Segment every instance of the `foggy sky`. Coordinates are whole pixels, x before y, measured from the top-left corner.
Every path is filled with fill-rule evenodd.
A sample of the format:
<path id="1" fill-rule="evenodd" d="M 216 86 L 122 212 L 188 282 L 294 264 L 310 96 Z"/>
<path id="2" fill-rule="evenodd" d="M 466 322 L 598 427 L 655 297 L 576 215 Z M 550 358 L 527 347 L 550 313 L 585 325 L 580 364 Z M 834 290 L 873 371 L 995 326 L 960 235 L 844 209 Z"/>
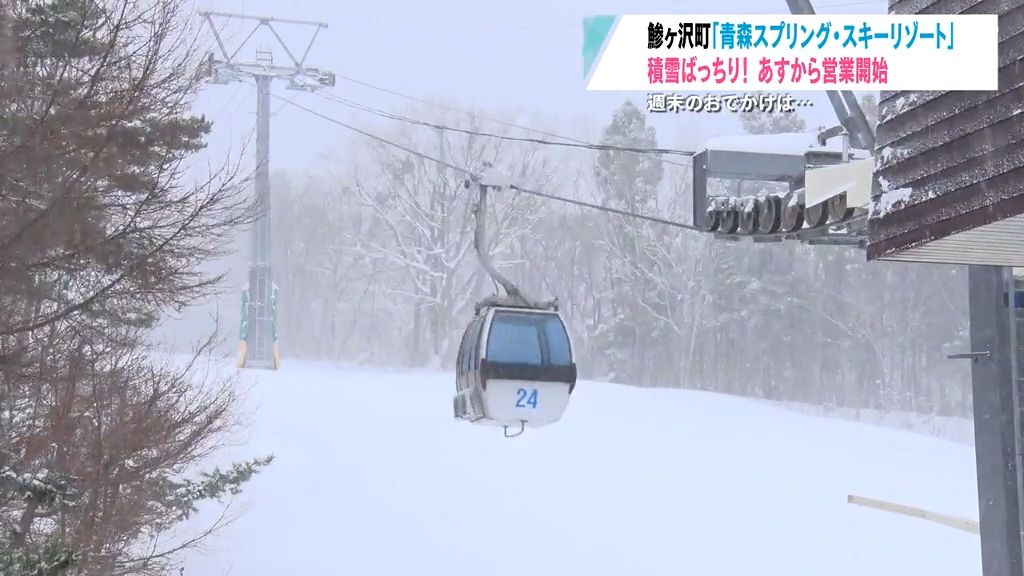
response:
<path id="1" fill-rule="evenodd" d="M 327 68 L 340 74 L 420 98 L 443 97 L 492 111 L 524 111 L 522 123 L 580 137 L 579 126 L 588 126 L 594 138 L 618 105 L 628 98 L 645 107 L 646 93 L 585 92 L 582 71 L 582 18 L 598 14 L 670 14 L 707 13 L 710 4 L 719 13 L 789 13 L 784 0 L 721 0 L 712 4 L 702 0 L 651 0 L 644 2 L 621 0 L 518 0 L 514 2 L 447 0 L 443 2 L 303 0 L 295 3 L 264 0 L 197 0 L 197 8 L 327 22 L 307 60 L 307 64 Z M 352 136 L 346 131 L 275 100 L 272 127 L 271 169 L 300 168 L 314 162 L 332 142 Z M 203 92 L 196 110 L 213 117 L 216 125 L 210 148 L 215 152 L 235 148 L 250 133 L 255 119 L 255 87 L 251 82 L 209 86 Z M 683 114 L 651 115 L 662 145 L 692 148 L 704 137 L 741 132 L 737 120 L 729 114 Z M 346 98 L 388 110 L 398 110 L 409 102 L 339 79 L 335 91 Z M 326 104 L 313 95 L 300 94 L 295 101 L 368 129 L 384 121 L 339 105 Z M 885 13 L 887 0 L 814 0 L 819 13 Z M 816 106 L 802 111 L 810 127 L 837 123 L 823 92 L 793 94 L 814 100 Z M 287 63 L 287 56 L 268 35 L 257 35 L 239 55 L 254 58 L 256 47 L 275 47 L 275 63 Z M 311 29 L 281 24 L 279 31 L 295 50 L 302 51 Z M 241 42 L 248 29 L 237 25 L 224 30 L 229 49 Z M 297 96 L 277 82 L 274 91 L 287 97 Z"/>

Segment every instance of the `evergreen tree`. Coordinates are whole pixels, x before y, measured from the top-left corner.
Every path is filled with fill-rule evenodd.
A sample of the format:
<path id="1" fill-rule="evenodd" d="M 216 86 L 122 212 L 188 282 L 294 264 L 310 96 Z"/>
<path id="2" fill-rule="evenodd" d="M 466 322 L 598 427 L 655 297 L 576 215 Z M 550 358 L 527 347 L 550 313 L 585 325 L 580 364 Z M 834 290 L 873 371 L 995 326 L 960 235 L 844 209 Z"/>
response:
<path id="1" fill-rule="evenodd" d="M 651 385 L 654 369 L 650 361 L 654 354 L 654 345 L 659 335 L 651 326 L 652 315 L 660 314 L 656 286 L 646 273 L 654 268 L 650 254 L 655 237 L 649 224 L 635 219 L 612 216 L 605 237 L 606 251 L 605 272 L 607 280 L 605 297 L 610 317 L 595 336 L 597 343 L 610 351 L 607 357 L 609 375 L 621 380 Z M 663 174 L 662 160 L 655 155 L 635 154 L 617 150 L 601 150 L 596 159 L 595 178 L 603 202 L 610 206 L 635 212 L 653 214 L 658 208 L 658 190 Z M 654 148 L 658 146 L 655 128 L 646 125 L 645 113 L 627 100 L 614 114 L 611 122 L 604 130 L 600 143 L 625 148 Z"/>
<path id="2" fill-rule="evenodd" d="M 232 381 L 203 375 L 199 359 L 207 355 L 215 339 L 202 343 L 187 366 L 160 361 L 147 336 L 164 311 L 181 307 L 210 293 L 220 278 L 201 275 L 197 265 L 220 252 L 230 234 L 255 214 L 240 177 L 229 165 L 195 186 L 187 183 L 183 166 L 202 147 L 212 124 L 189 113 L 197 86 L 196 63 L 187 12 L 179 2 L 140 3 L 129 0 L 45 0 L 0 3 L 0 106 L 0 374 L 0 574 L 168 574 L 176 551 L 153 549 L 165 531 L 189 516 L 200 500 L 215 500 L 237 489 L 270 460 L 258 459 L 190 481 L 187 474 L 215 450 L 232 427 L 237 398 Z"/>

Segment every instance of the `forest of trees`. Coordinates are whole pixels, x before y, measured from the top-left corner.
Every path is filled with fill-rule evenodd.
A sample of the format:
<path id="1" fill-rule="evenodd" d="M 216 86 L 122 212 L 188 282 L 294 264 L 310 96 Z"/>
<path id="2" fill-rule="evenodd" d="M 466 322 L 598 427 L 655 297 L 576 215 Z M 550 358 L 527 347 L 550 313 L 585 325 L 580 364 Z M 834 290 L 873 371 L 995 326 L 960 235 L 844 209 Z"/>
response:
<path id="1" fill-rule="evenodd" d="M 572 334 L 582 376 L 644 386 L 681 387 L 827 406 L 912 411 L 925 414 L 970 416 L 969 372 L 945 356 L 967 345 L 965 270 L 955 267 L 893 263 L 866 263 L 863 252 L 854 248 L 801 245 L 793 242 L 757 244 L 716 241 L 706 236 L 504 191 L 492 204 L 492 250 L 503 269 L 538 298 L 558 297 Z M 281 289 L 281 347 L 285 356 L 448 368 L 475 301 L 495 289 L 479 267 L 472 246 L 472 192 L 463 188 L 463 175 L 363 138 L 337 148 L 323 169 L 300 173 L 278 172 L 274 178 L 275 279 Z M 687 159 L 621 152 L 568 149 L 398 124 L 381 133 L 405 145 L 473 170 L 491 161 L 510 183 L 686 222 L 689 218 L 690 179 Z M 601 143 L 635 147 L 657 147 L 659 138 L 643 110 L 626 101 L 603 128 Z M 496 131 L 492 123 L 423 104 L 407 111 L 408 116 L 462 129 Z M 810 130 L 796 114 L 746 113 L 742 125 L 751 133 Z M 875 116 L 875 100 L 864 99 L 869 118 Z M 759 192 L 750 182 L 742 193 Z"/>

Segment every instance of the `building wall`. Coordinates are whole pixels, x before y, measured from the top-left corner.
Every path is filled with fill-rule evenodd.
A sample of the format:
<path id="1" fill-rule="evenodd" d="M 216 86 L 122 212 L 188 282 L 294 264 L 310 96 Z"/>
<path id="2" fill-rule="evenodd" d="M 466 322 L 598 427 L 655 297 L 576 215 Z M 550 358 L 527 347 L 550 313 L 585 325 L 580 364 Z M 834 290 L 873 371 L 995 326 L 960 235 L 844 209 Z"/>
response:
<path id="1" fill-rule="evenodd" d="M 877 259 L 943 237 L 1024 213 L 1024 0 L 890 0 L 890 12 L 896 14 L 999 14 L 999 90 L 995 92 L 964 91 L 946 92 L 882 92 L 880 103 L 875 156 L 876 181 L 869 224 L 868 259 Z M 963 243 L 943 243 L 952 252 L 963 248 Z"/>

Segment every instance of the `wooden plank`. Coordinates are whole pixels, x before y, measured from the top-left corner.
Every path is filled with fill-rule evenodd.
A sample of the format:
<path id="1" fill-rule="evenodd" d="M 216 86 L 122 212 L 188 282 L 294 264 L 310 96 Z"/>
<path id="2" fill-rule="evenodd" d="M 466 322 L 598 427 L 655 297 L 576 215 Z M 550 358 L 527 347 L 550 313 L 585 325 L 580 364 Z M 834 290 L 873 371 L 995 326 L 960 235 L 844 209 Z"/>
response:
<path id="1" fill-rule="evenodd" d="M 919 508 L 853 495 L 848 495 L 848 503 L 917 518 L 951 527 L 974 534 L 980 534 L 978 521 L 938 513 Z"/>

